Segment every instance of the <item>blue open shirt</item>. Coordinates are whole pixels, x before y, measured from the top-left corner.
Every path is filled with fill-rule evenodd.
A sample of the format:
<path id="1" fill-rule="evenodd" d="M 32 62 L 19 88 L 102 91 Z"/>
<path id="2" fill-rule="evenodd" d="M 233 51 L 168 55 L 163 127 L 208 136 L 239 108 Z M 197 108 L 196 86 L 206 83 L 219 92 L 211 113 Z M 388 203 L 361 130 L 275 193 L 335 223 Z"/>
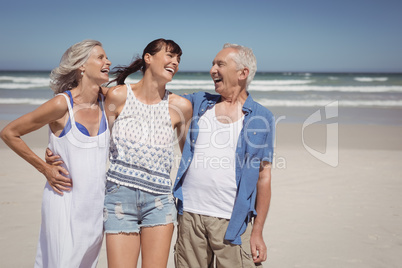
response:
<path id="1" fill-rule="evenodd" d="M 241 244 L 241 240 L 240 235 L 243 234 L 252 217 L 256 216 L 255 204 L 257 191 L 256 186 L 259 177 L 260 161 L 266 161 L 272 163 L 275 131 L 275 120 L 273 114 L 267 109 L 253 100 L 249 94 L 242 108 L 244 115 L 243 127 L 240 133 L 236 150 L 236 176 L 237 190 L 236 197 L 230 221 L 225 234 L 225 239 L 233 244 Z M 178 200 L 177 204 L 179 214 L 183 215 L 183 200 L 182 185 L 194 154 L 194 146 L 198 137 L 199 129 L 198 121 L 203 114 L 220 100 L 220 95 L 211 94 L 204 92 L 200 92 L 183 96 L 191 102 L 193 107 L 193 116 L 189 131 L 188 131 L 182 157 L 173 189 L 173 194 Z"/>

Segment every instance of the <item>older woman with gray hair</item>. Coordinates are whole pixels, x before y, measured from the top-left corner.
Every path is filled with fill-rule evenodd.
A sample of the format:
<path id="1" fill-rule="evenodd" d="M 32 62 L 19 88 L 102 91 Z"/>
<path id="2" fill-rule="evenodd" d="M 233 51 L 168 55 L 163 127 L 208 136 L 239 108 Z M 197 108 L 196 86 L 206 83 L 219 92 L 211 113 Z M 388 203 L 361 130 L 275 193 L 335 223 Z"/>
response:
<path id="1" fill-rule="evenodd" d="M 1 131 L 0 136 L 8 146 L 45 176 L 47 180 L 43 193 L 42 208 L 42 221 L 35 263 L 35 267 L 96 267 L 103 238 L 103 208 L 105 184 L 105 169 L 99 167 L 104 167 L 107 161 L 109 136 L 108 125 L 103 105 L 103 96 L 100 92 L 101 85 L 109 81 L 108 75 L 111 63 L 108 59 L 101 43 L 94 40 L 85 40 L 72 46 L 64 53 L 59 66 L 51 71 L 51 87 L 57 95 L 33 111 L 11 122 Z M 61 166 L 48 164 L 35 154 L 20 137 L 39 129 L 45 125 L 49 125 L 49 148 L 64 160 Z"/>

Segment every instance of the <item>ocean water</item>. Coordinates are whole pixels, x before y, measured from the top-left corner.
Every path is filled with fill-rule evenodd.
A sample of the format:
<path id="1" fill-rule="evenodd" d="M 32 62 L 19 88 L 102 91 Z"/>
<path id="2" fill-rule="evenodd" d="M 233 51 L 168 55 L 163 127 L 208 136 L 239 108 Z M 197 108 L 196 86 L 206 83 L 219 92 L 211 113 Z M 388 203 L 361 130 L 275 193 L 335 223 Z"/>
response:
<path id="1" fill-rule="evenodd" d="M 336 101 L 339 107 L 378 108 L 391 108 L 402 109 L 402 74 L 384 73 L 377 74 L 369 73 L 257 73 L 249 88 L 250 93 L 256 101 L 271 109 L 306 107 L 323 107 L 328 104 Z M 49 71 L 0 71 L 0 105 L 20 104 L 36 106 L 41 104 L 53 97 L 53 93 L 49 86 Z M 177 94 L 190 93 L 200 91 L 214 92 L 214 85 L 208 72 L 178 72 L 171 83 L 167 83 L 167 89 Z M 133 83 L 141 78 L 140 74 L 134 74 L 125 81 Z"/>

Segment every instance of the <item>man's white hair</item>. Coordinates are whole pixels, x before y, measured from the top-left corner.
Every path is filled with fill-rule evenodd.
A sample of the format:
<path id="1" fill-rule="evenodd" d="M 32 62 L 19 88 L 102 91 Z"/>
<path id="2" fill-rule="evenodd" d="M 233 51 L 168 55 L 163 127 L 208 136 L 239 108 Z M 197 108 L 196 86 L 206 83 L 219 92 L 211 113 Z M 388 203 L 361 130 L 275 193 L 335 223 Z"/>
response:
<path id="1" fill-rule="evenodd" d="M 233 54 L 233 59 L 236 63 L 237 67 L 238 70 L 247 67 L 249 70 L 249 74 L 246 81 L 246 90 L 254 78 L 257 68 L 257 61 L 255 56 L 251 48 L 235 44 L 227 43 L 225 44 L 224 44 L 223 48 L 232 48 L 237 49 L 238 53 Z"/>

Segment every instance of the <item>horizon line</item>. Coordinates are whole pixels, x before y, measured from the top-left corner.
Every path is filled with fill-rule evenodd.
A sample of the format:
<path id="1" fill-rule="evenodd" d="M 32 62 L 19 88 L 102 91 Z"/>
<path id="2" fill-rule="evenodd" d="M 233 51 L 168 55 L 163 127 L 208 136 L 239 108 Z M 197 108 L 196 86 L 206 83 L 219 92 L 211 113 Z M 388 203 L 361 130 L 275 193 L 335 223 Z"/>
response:
<path id="1" fill-rule="evenodd" d="M 330 73 L 335 73 L 348 74 L 346 73 L 355 74 L 402 74 L 402 71 L 257 71 L 256 74 L 261 73 L 280 73 L 284 74 L 301 73 L 314 73 L 318 74 L 323 73 L 323 74 Z M 51 70 L 41 69 L 0 69 L 0 72 L 51 72 Z M 180 71 L 177 73 L 209 73 L 209 71 L 191 70 L 193 71 Z"/>

